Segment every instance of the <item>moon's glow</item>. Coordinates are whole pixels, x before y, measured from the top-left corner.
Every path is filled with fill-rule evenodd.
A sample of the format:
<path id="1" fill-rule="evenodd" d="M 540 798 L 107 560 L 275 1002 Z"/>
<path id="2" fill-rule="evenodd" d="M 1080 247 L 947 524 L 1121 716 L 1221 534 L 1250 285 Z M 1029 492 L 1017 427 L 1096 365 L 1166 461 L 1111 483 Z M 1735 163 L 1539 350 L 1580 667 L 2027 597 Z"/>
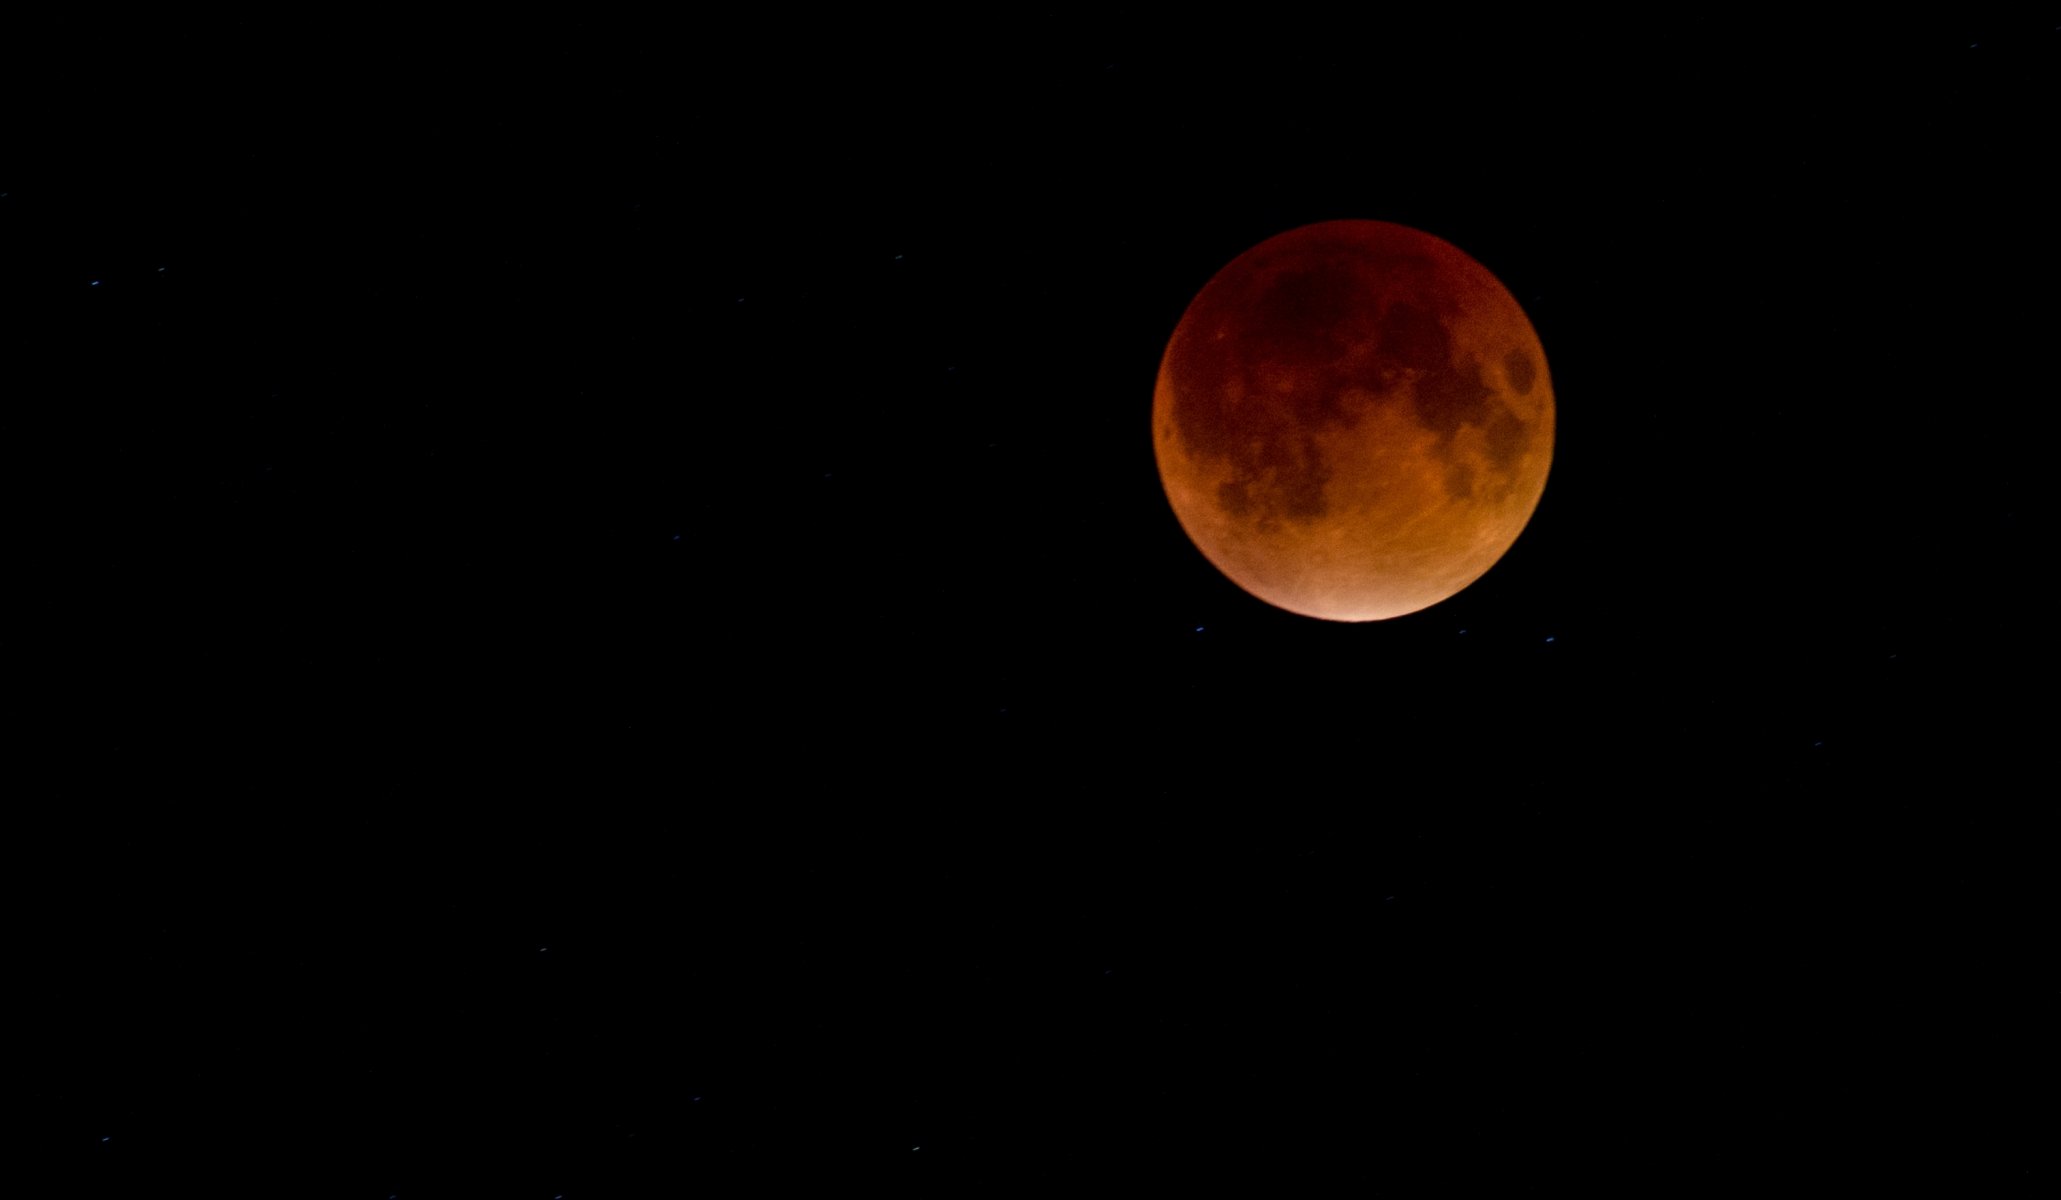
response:
<path id="1" fill-rule="evenodd" d="M 1450 597 L 1483 575 L 1512 545 L 1540 501 L 1552 456 L 1555 409 L 1543 348 L 1519 304 L 1487 270 L 1457 248 L 1427 233 L 1380 221 L 1333 221 L 1288 231 L 1242 254 L 1210 280 L 1183 315 L 1164 354 L 1154 395 L 1154 441 L 1161 478 L 1179 522 L 1208 559 L 1249 593 L 1292 612 L 1345 622 L 1384 619 L 1416 611 Z"/>

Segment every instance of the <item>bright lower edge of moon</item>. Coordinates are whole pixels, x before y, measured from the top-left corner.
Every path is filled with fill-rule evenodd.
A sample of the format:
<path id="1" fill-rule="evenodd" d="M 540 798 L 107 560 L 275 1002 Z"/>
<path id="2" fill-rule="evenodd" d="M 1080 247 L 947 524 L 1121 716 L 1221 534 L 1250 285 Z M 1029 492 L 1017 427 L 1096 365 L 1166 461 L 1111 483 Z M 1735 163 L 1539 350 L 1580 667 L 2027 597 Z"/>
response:
<path id="1" fill-rule="evenodd" d="M 1174 514 L 1203 556 L 1248 593 L 1288 611 L 1338 622 L 1382 620 L 1420 611 L 1469 587 L 1501 559 L 1527 525 L 1544 491 L 1554 445 L 1555 404 L 1543 348 L 1520 304 L 1489 271 L 1456 247 L 1426 232 L 1380 221 L 1332 221 L 1291 230 L 1252 247 L 1216 274 L 1189 305 L 1169 341 L 1157 378 L 1152 419 L 1158 470 Z"/>

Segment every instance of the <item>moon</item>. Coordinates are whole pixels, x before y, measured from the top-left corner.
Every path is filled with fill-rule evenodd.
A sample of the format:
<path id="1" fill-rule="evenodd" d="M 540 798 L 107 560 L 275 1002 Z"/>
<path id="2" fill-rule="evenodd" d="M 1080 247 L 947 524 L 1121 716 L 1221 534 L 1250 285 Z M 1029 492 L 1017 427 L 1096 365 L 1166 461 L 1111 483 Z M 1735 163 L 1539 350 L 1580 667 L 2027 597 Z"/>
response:
<path id="1" fill-rule="evenodd" d="M 1489 271 L 1454 245 L 1408 226 L 1373 220 L 1339 220 L 1289 230 L 1246 251 L 1216 274 L 1188 306 L 1168 343 L 1157 378 L 1152 416 L 1157 467 L 1173 512 L 1196 547 L 1232 581 L 1261 600 L 1298 614 L 1346 623 L 1382 620 L 1413 613 L 1451 597 L 1484 575 L 1513 545 L 1541 500 L 1553 455 L 1555 407 L 1543 346 L 1519 303 Z"/>

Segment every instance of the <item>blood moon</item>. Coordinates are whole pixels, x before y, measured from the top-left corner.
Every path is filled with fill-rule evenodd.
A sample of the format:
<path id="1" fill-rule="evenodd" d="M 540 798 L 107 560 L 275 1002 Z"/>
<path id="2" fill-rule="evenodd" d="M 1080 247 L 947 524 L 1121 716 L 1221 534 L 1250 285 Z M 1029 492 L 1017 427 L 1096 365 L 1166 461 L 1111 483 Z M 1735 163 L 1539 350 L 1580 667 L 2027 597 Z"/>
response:
<path id="1" fill-rule="evenodd" d="M 1542 345 L 1516 299 L 1482 266 L 1449 242 L 1405 226 L 1368 219 L 1313 224 L 1275 236 L 1245 252 L 1216 274 L 1190 304 L 1169 341 L 1157 379 L 1153 412 L 1154 442 L 1161 479 L 1178 521 L 1204 555 L 1238 585 L 1266 602 L 1299 614 L 1339 621 L 1376 621 L 1415 612 L 1458 593 L 1496 564 L 1524 529 L 1543 493 L 1553 451 L 1555 408 Z"/>

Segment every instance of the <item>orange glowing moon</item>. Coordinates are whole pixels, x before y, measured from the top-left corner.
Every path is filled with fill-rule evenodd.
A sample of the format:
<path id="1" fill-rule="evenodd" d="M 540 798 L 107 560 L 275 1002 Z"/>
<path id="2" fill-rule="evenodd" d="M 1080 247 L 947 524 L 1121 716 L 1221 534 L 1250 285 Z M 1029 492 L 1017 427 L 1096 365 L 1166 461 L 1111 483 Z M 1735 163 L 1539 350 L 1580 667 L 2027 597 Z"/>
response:
<path id="1" fill-rule="evenodd" d="M 1555 406 L 1543 348 L 1527 316 L 1507 289 L 1468 254 L 1431 234 L 1383 221 L 1324 222 L 1281 233 L 1242 254 L 1214 276 L 1188 307 L 1168 343 L 1157 378 L 1152 422 L 1159 473 L 1175 515 L 1201 552 L 1236 584 L 1268 603 L 1300 614 L 1337 621 L 1377 621 L 1418 611 L 1456 594 L 1487 572 L 1516 541 L 1542 497 L 1553 453 Z"/>

